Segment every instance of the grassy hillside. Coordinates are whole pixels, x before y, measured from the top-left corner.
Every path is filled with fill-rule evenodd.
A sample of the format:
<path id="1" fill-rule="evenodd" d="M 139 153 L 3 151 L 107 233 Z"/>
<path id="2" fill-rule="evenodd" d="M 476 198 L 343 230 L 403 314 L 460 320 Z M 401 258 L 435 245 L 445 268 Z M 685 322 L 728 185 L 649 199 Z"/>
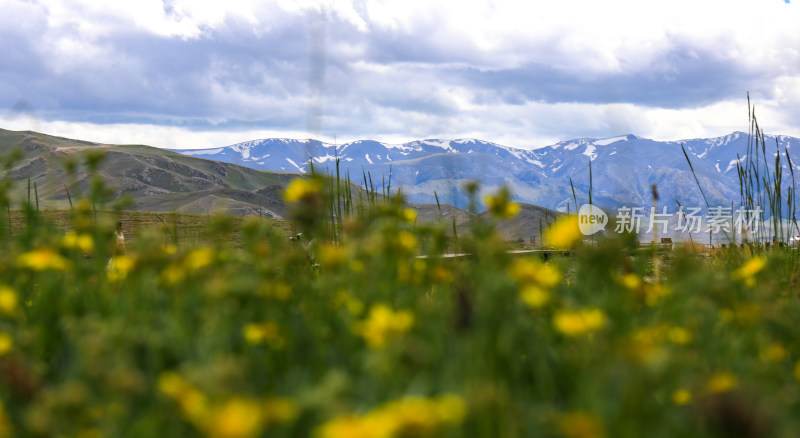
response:
<path id="1" fill-rule="evenodd" d="M 63 209 L 69 207 L 69 198 L 75 199 L 91 190 L 92 184 L 90 170 L 96 163 L 96 173 L 110 189 L 105 197 L 109 202 L 127 198 L 131 201 L 127 208 L 137 211 L 194 213 L 201 214 L 217 211 L 238 215 L 261 215 L 276 218 L 284 218 L 286 206 L 279 196 L 265 196 L 259 193 L 280 193 L 297 174 L 259 171 L 235 165 L 196 158 L 144 145 L 106 145 L 67 139 L 31 132 L 19 132 L 0 130 L 0 152 L 5 156 L 12 154 L 14 158 L 0 176 L 6 177 L 15 183 L 10 195 L 20 201 L 28 196 L 27 180 L 37 187 L 41 209 Z"/>

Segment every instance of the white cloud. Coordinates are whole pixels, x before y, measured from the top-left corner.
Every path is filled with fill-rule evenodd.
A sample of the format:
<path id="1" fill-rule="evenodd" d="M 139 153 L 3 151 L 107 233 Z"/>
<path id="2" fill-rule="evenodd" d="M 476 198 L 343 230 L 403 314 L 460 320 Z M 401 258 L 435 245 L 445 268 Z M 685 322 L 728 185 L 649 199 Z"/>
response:
<path id="1" fill-rule="evenodd" d="M 628 133 L 659 139 L 711 136 L 746 129 L 744 92 L 751 91 L 764 127 L 773 132 L 799 136 L 800 66 L 800 5 L 786 5 L 782 0 L 558 1 L 296 0 L 259 1 L 255 0 L 102 2 L 84 0 L 0 1 L 0 41 L 26 63 L 12 61 L 0 68 L 0 103 L 10 107 L 19 99 L 28 100 L 44 120 L 9 119 L 2 124 L 12 129 L 38 128 L 48 133 L 109 142 L 139 142 L 165 147 L 213 147 L 265 136 L 306 137 L 305 126 L 327 140 L 369 138 L 395 142 L 424 137 L 476 137 L 516 146 L 539 146 L 559 140 L 584 136 L 605 137 Z M 319 125 L 310 121 L 319 110 Z"/>

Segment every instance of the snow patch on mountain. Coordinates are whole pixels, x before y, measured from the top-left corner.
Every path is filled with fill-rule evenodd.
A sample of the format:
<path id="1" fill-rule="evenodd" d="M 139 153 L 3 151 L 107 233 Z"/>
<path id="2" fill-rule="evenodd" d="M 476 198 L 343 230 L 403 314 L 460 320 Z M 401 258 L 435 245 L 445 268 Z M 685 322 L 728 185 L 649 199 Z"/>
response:
<path id="1" fill-rule="evenodd" d="M 299 172 L 304 173 L 305 173 L 305 170 L 299 166 L 292 160 L 290 158 L 286 158 L 286 161 L 293 165 Z"/>
<path id="2" fill-rule="evenodd" d="M 593 145 L 587 145 L 586 149 L 584 150 L 583 155 L 587 156 L 593 161 L 597 158 L 596 147 Z"/>
<path id="3" fill-rule="evenodd" d="M 595 140 L 593 142 L 595 145 L 604 146 L 620 141 L 627 141 L 629 137 L 625 136 L 620 136 L 618 137 L 613 137 L 605 139 Z"/>

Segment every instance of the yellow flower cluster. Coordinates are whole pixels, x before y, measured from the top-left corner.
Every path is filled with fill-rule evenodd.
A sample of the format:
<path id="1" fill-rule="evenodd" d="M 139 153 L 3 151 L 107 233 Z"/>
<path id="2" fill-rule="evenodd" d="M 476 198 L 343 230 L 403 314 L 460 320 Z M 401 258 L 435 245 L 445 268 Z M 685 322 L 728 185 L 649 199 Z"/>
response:
<path id="1" fill-rule="evenodd" d="M 0 285 L 0 315 L 11 316 L 15 316 L 17 311 L 18 305 L 18 298 L 16 293 L 10 286 Z"/>
<path id="2" fill-rule="evenodd" d="M 266 344 L 275 349 L 279 349 L 283 347 L 285 343 L 285 340 L 281 334 L 278 326 L 271 322 L 258 323 L 260 324 L 252 323 L 247 324 L 243 327 L 242 331 L 244 338 L 250 345 L 257 345 Z"/>
<path id="3" fill-rule="evenodd" d="M 413 315 L 408 311 L 403 310 L 395 312 L 391 308 L 384 304 L 378 304 L 371 307 L 367 318 L 356 325 L 354 331 L 359 335 L 364 338 L 370 348 L 376 349 L 380 349 L 384 348 L 395 339 L 406 332 L 413 326 L 414 320 Z"/>
<path id="4" fill-rule="evenodd" d="M 69 261 L 59 254 L 48 248 L 43 248 L 31 251 L 19 255 L 17 259 L 17 264 L 21 267 L 37 271 L 55 270 L 56 271 L 65 271 L 69 269 L 70 265 Z"/>
<path id="5" fill-rule="evenodd" d="M 0 332 L 0 357 L 1 357 L 8 353 L 12 350 L 14 344 L 13 339 L 10 334 L 4 332 Z"/>
<path id="6" fill-rule="evenodd" d="M 281 398 L 270 399 L 264 402 L 242 397 L 236 397 L 217 403 L 210 402 L 207 396 L 183 379 L 179 374 L 172 372 L 165 372 L 158 379 L 158 389 L 176 402 L 185 418 L 208 437 L 217 438 L 245 438 L 257 436 L 267 426 L 274 423 L 284 423 L 293 420 L 296 416 L 296 407 L 290 400 Z"/>
<path id="7" fill-rule="evenodd" d="M 296 178 L 290 182 L 283 195 L 283 199 L 288 202 L 296 202 L 309 196 L 315 195 L 320 192 L 322 188 L 322 184 L 317 179 Z"/>
<path id="8" fill-rule="evenodd" d="M 412 208 L 404 208 L 406 209 L 402 209 L 401 214 L 402 219 L 407 222 L 411 223 L 415 222 L 418 216 L 418 211 Z"/>
<path id="9" fill-rule="evenodd" d="M 592 333 L 605 327 L 607 320 L 603 311 L 598 308 L 586 308 L 588 309 L 574 310 L 564 309 L 557 311 L 553 318 L 553 325 L 557 331 L 569 337 L 576 337 Z"/>
<path id="10" fill-rule="evenodd" d="M 514 217 L 520 212 L 520 205 L 515 202 L 511 202 L 511 195 L 507 188 L 503 188 L 496 195 L 489 195 L 484 198 L 484 202 L 493 216 L 504 219 L 509 219 Z"/>
<path id="11" fill-rule="evenodd" d="M 94 241 L 91 235 L 83 233 L 79 234 L 73 231 L 69 231 L 61 240 L 62 247 L 69 249 L 78 250 L 84 253 L 91 253 L 94 247 Z"/>
<path id="12" fill-rule="evenodd" d="M 668 342 L 680 346 L 688 344 L 692 340 L 692 336 L 691 332 L 684 328 L 679 326 L 672 326 L 661 324 L 641 328 L 632 334 L 628 342 L 627 352 L 630 358 L 637 362 L 651 366 L 658 366 L 663 365 L 668 358 L 668 351 L 664 344 Z"/>
<path id="13" fill-rule="evenodd" d="M 717 372 L 710 377 L 706 384 L 705 390 L 711 394 L 717 394 L 729 392 L 738 386 L 738 380 L 735 374 L 728 372 Z"/>
<path id="14" fill-rule="evenodd" d="M 582 234 L 579 227 L 578 216 L 574 215 L 565 215 L 548 228 L 545 233 L 544 240 L 545 244 L 556 248 L 565 249 L 574 247 L 582 239 Z"/>
<path id="15" fill-rule="evenodd" d="M 396 235 L 397 243 L 404 251 L 410 252 L 414 251 L 417 247 L 418 243 L 416 236 L 412 233 L 408 231 L 401 231 Z"/>
<path id="16" fill-rule="evenodd" d="M 539 308 L 545 305 L 549 301 L 551 290 L 560 283 L 562 279 L 562 275 L 559 269 L 553 265 L 545 263 L 535 258 L 516 259 L 512 264 L 510 270 L 511 275 L 520 284 L 520 295 L 522 300 L 532 308 Z"/>
<path id="17" fill-rule="evenodd" d="M 692 394 L 689 390 L 682 388 L 675 390 L 672 394 L 671 398 L 674 404 L 681 406 L 685 405 L 691 402 L 692 398 Z"/>
<path id="18" fill-rule="evenodd" d="M 453 395 L 445 395 L 435 398 L 410 397 L 387 403 L 362 416 L 347 416 L 334 419 L 317 428 L 315 436 L 319 438 L 386 438 L 408 436 L 435 436 L 443 427 L 458 425 L 463 421 L 467 411 L 466 404 L 460 397 Z"/>
<path id="19" fill-rule="evenodd" d="M 762 361 L 767 362 L 779 362 L 783 360 L 788 354 L 786 349 L 781 343 L 773 342 L 768 345 L 761 348 L 759 355 Z"/>
<path id="20" fill-rule="evenodd" d="M 167 266 L 160 274 L 160 278 L 162 282 L 168 285 L 174 285 L 181 282 L 186 277 L 187 273 L 191 273 L 197 271 L 210 265 L 214 262 L 216 255 L 215 251 L 211 248 L 204 247 L 195 249 L 190 252 L 184 257 L 182 261 L 174 261 Z"/>
<path id="21" fill-rule="evenodd" d="M 344 248 L 335 244 L 332 243 L 319 246 L 318 256 L 321 266 L 334 269 L 343 265 L 347 258 L 347 254 Z"/>
<path id="22" fill-rule="evenodd" d="M 756 256 L 747 261 L 744 265 L 732 273 L 732 279 L 743 281 L 747 286 L 751 287 L 755 285 L 755 276 L 766 266 L 766 257 L 762 256 Z"/>
<path id="23" fill-rule="evenodd" d="M 128 275 L 135 267 L 136 261 L 134 258 L 124 255 L 120 255 L 112 258 L 108 265 L 107 274 L 109 281 L 113 282 L 117 282 L 125 279 Z"/>
<path id="24" fill-rule="evenodd" d="M 189 253 L 184 260 L 184 266 L 190 271 L 196 271 L 210 265 L 214 261 L 215 253 L 213 249 L 209 248 L 197 248 Z"/>

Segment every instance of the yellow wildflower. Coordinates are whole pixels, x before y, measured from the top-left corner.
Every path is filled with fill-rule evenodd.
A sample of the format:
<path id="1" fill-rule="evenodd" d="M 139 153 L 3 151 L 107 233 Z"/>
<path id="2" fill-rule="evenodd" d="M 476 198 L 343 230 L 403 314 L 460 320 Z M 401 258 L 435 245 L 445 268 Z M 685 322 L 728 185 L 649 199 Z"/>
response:
<path id="1" fill-rule="evenodd" d="M 523 284 L 536 284 L 546 288 L 552 288 L 561 283 L 562 275 L 558 268 L 551 264 L 543 262 L 535 258 L 522 258 L 514 261 L 511 266 L 510 273 L 514 279 Z"/>
<path id="2" fill-rule="evenodd" d="M 16 293 L 13 289 L 8 286 L 0 285 L 0 314 L 4 314 L 8 316 L 12 316 L 16 313 L 18 306 L 18 298 Z"/>
<path id="3" fill-rule="evenodd" d="M 557 425 L 559 433 L 566 438 L 603 438 L 605 434 L 603 426 L 599 419 L 592 415 L 584 412 L 573 412 L 564 414 L 559 417 Z"/>
<path id="4" fill-rule="evenodd" d="M 516 216 L 520 210 L 520 205 L 515 202 L 511 202 L 511 195 L 509 190 L 504 187 L 496 195 L 488 195 L 484 198 L 484 202 L 486 205 L 489 212 L 494 216 L 503 219 L 510 219 Z"/>
<path id="5" fill-rule="evenodd" d="M 53 270 L 64 271 L 69 269 L 69 261 L 60 255 L 46 248 L 30 251 L 20 255 L 17 259 L 17 264 L 23 267 L 38 271 Z"/>
<path id="6" fill-rule="evenodd" d="M 566 215 L 559 219 L 546 230 L 544 238 L 544 243 L 555 248 L 571 248 L 581 241 L 582 235 L 578 222 L 578 217 L 575 215 Z"/>
<path id="7" fill-rule="evenodd" d="M 92 236 L 88 234 L 78 234 L 74 231 L 70 231 L 61 239 L 61 243 L 64 248 L 79 250 L 84 253 L 88 253 L 92 251 L 94 247 L 94 242 Z"/>
<path id="8" fill-rule="evenodd" d="M 663 365 L 668 358 L 668 351 L 663 345 L 666 328 L 663 324 L 654 326 L 644 327 L 636 331 L 630 338 L 627 351 L 631 358 L 639 363 L 653 367 L 659 367 Z"/>
<path id="9" fill-rule="evenodd" d="M 109 281 L 113 282 L 120 281 L 126 278 L 129 272 L 132 271 L 135 266 L 135 259 L 125 255 L 119 255 L 112 258 L 108 266 L 107 275 Z"/>
<path id="10" fill-rule="evenodd" d="M 466 413 L 465 403 L 458 397 L 450 395 L 434 399 L 429 399 L 418 397 L 409 397 L 385 404 L 375 414 L 387 417 L 394 423 L 395 435 L 403 436 L 417 434 L 432 433 L 444 424 L 457 424 L 462 421 Z"/>
<path id="11" fill-rule="evenodd" d="M 712 394 L 716 394 L 728 392 L 736 388 L 738 384 L 737 378 L 733 373 L 727 372 L 718 372 L 711 376 L 711 377 L 706 384 L 706 391 Z"/>
<path id="12" fill-rule="evenodd" d="M 657 305 L 663 301 L 665 297 L 670 295 L 671 291 L 668 286 L 663 286 L 658 284 L 646 283 L 644 287 L 645 302 L 647 305 L 652 307 Z"/>
<path id="13" fill-rule="evenodd" d="M 776 342 L 762 348 L 760 352 L 760 357 L 762 361 L 769 362 L 779 362 L 785 358 L 787 354 L 786 350 L 782 344 Z"/>
<path id="14" fill-rule="evenodd" d="M 619 280 L 620 284 L 627 289 L 633 291 L 638 290 L 642 283 L 641 278 L 637 275 L 633 273 L 629 273 L 620 277 Z"/>
<path id="15" fill-rule="evenodd" d="M 13 339 L 10 334 L 4 332 L 0 332 L 0 356 L 3 356 L 9 352 L 10 352 L 13 347 Z"/>
<path id="16" fill-rule="evenodd" d="M 446 395 L 436 398 L 409 397 L 387 403 L 362 416 L 347 416 L 334 419 L 320 426 L 316 431 L 315 436 L 319 438 L 361 438 L 412 436 L 432 436 L 444 426 L 453 425 L 461 423 L 466 415 L 466 405 L 460 397 L 453 395 Z"/>
<path id="17" fill-rule="evenodd" d="M 560 310 L 554 315 L 553 322 L 556 330 L 569 337 L 575 337 L 590 333 L 602 329 L 606 324 L 606 318 L 604 313 L 599 308 L 589 308 L 576 311 L 565 309 Z"/>
<path id="18" fill-rule="evenodd" d="M 685 389 L 681 388 L 674 391 L 671 397 L 672 401 L 675 405 L 682 406 L 687 404 L 692 401 L 692 396 L 691 392 Z"/>
<path id="19" fill-rule="evenodd" d="M 395 312 L 390 308 L 383 304 L 378 304 L 371 307 L 369 314 L 366 319 L 356 326 L 355 331 L 366 340 L 367 344 L 372 348 L 379 349 L 386 347 L 390 342 L 410 329 L 414 322 L 414 317 L 409 311 L 399 311 Z"/>
<path id="20" fill-rule="evenodd" d="M 535 309 L 543 307 L 550 300 L 550 294 L 547 290 L 535 285 L 529 285 L 523 287 L 520 293 L 522 299 L 526 304 Z"/>
<path id="21" fill-rule="evenodd" d="M 261 324 L 251 323 L 244 326 L 242 332 L 245 340 L 252 345 L 257 345 L 265 343 L 275 349 L 279 349 L 283 347 L 285 343 L 284 339 L 281 335 L 278 326 L 271 322 L 259 323 Z"/>
<path id="22" fill-rule="evenodd" d="M 283 199 L 288 202 L 296 202 L 311 195 L 319 193 L 322 188 L 322 184 L 316 179 L 296 178 L 290 182 L 283 195 Z"/>
<path id="23" fill-rule="evenodd" d="M 209 408 L 209 404 L 205 395 L 183 379 L 179 374 L 172 372 L 164 372 L 159 377 L 157 384 L 160 391 L 174 400 L 177 404 L 186 418 L 193 422 L 197 423 L 201 422 L 208 417 Z"/>
<path id="24" fill-rule="evenodd" d="M 403 220 L 410 223 L 414 222 L 417 218 L 418 215 L 417 210 L 410 208 L 406 208 L 402 210 L 402 216 Z"/>
<path id="25" fill-rule="evenodd" d="M 416 248 L 418 243 L 417 239 L 414 234 L 408 231 L 402 231 L 397 234 L 397 241 L 400 247 L 409 252 L 414 251 Z"/>
<path id="26" fill-rule="evenodd" d="M 320 438 L 368 438 L 391 437 L 393 424 L 388 421 L 384 418 L 367 416 L 367 417 L 346 416 L 334 419 L 323 424 L 316 430 L 315 437 Z"/>
<path id="27" fill-rule="evenodd" d="M 206 431 L 208 436 L 216 438 L 245 438 L 254 436 L 258 434 L 262 426 L 262 417 L 263 413 L 262 406 L 258 403 L 251 400 L 240 398 L 234 398 L 223 403 L 219 406 L 215 406 L 211 411 L 207 421 Z"/>
<path id="28" fill-rule="evenodd" d="M 321 266 L 331 268 L 337 268 L 343 264 L 347 257 L 345 250 L 340 246 L 330 244 L 320 245 L 318 253 Z"/>
<path id="29" fill-rule="evenodd" d="M 209 248 L 199 248 L 190 252 L 186 257 L 184 261 L 184 264 L 187 269 L 191 271 L 196 271 L 210 265 L 214 260 L 215 254 L 213 249 Z"/>
<path id="30" fill-rule="evenodd" d="M 175 263 L 171 263 L 162 271 L 159 277 L 161 281 L 165 284 L 170 286 L 175 285 L 179 283 L 185 278 L 186 274 L 185 270 L 180 265 Z"/>
<path id="31" fill-rule="evenodd" d="M 675 326 L 668 329 L 667 333 L 667 337 L 672 344 L 681 345 L 685 345 L 692 341 L 692 333 L 688 330 L 681 327 Z"/>
<path id="32" fill-rule="evenodd" d="M 745 282 L 745 284 L 751 287 L 755 285 L 755 275 L 763 269 L 766 264 L 766 257 L 762 256 L 756 256 L 747 261 L 744 265 L 732 273 L 731 277 L 735 280 L 741 280 Z"/>

